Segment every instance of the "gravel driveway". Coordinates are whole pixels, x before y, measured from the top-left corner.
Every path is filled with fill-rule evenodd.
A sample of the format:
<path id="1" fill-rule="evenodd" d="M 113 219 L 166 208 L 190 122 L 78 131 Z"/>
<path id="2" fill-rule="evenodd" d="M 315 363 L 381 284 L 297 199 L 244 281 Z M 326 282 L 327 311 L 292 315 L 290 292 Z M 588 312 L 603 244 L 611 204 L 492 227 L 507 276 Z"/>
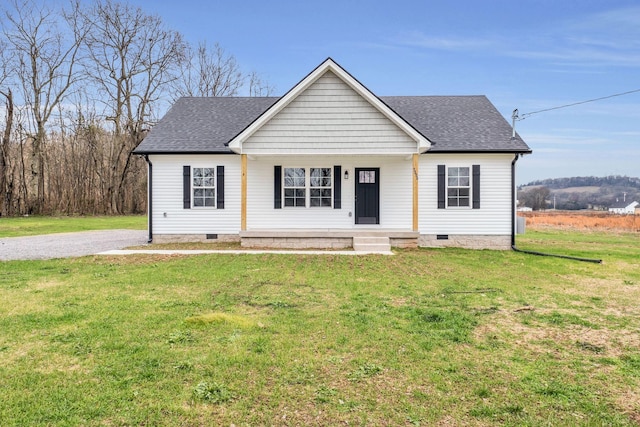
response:
<path id="1" fill-rule="evenodd" d="M 20 237 L 0 238 L 0 261 L 75 257 L 95 254 L 99 252 L 146 244 L 148 235 L 146 230 L 103 230 L 101 231 L 92 231 L 54 234 Z"/>

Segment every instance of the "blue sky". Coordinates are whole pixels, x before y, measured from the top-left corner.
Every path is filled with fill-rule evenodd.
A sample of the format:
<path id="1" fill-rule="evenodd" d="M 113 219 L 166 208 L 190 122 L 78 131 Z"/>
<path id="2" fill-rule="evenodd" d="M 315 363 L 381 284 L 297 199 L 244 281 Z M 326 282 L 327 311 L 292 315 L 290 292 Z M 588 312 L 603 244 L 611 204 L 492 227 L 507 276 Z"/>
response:
<path id="1" fill-rule="evenodd" d="M 252 0 L 210 1 L 130 0 L 132 4 L 159 15 L 169 27 L 179 31 L 193 44 L 205 39 L 209 45 L 217 42 L 236 58 L 244 71 L 256 71 L 276 88 L 275 95 L 283 94 L 326 58 L 331 57 L 377 95 L 486 95 L 509 122 L 515 107 L 522 114 L 640 89 L 640 5 L 637 0 L 543 0 L 513 1 L 491 0 L 354 1 L 344 0 L 284 1 Z M 626 95 L 532 115 L 516 123 L 516 129 L 535 152 L 518 161 L 518 183 L 523 184 L 535 179 L 575 176 L 640 175 L 640 91 Z"/>

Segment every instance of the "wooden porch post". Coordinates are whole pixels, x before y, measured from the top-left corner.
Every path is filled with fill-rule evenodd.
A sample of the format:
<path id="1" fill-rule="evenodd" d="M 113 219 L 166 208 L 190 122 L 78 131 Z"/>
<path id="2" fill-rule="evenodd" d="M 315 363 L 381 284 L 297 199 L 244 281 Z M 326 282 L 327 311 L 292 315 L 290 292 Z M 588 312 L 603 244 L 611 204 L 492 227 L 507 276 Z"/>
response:
<path id="1" fill-rule="evenodd" d="M 247 225 L 247 176 L 247 154 L 241 154 L 241 231 L 246 231 Z"/>
<path id="2" fill-rule="evenodd" d="M 418 231 L 418 204 L 419 200 L 418 199 L 418 179 L 419 157 L 419 153 L 415 153 L 413 156 L 413 189 L 413 231 Z"/>

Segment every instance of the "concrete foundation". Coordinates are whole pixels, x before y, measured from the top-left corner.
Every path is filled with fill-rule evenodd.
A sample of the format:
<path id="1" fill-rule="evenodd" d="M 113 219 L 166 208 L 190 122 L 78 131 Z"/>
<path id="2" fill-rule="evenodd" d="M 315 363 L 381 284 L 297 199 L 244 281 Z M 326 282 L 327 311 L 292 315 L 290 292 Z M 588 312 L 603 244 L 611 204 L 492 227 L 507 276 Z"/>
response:
<path id="1" fill-rule="evenodd" d="M 153 234 L 153 243 L 163 244 L 164 243 L 182 243 L 205 242 L 209 243 L 222 242 L 240 242 L 240 236 L 236 234 L 185 234 L 177 235 L 169 234 L 171 235 Z"/>
<path id="2" fill-rule="evenodd" d="M 380 236 L 388 237 L 392 247 L 404 248 L 427 247 L 458 247 L 470 249 L 482 249 L 507 250 L 511 248 L 511 235 L 505 235 L 420 235 L 416 232 L 384 230 L 253 230 L 242 232 L 238 234 L 221 234 L 153 235 L 153 243 L 224 242 L 240 242 L 242 247 L 266 249 L 270 248 L 285 249 L 349 249 L 353 247 L 353 238 L 359 236 L 373 237 Z"/>
<path id="3" fill-rule="evenodd" d="M 456 247 L 470 249 L 480 249 L 507 250 L 511 249 L 511 235 L 425 235 L 421 235 L 418 239 L 418 245 L 421 247 L 429 247 L 433 248 L 446 247 Z"/>

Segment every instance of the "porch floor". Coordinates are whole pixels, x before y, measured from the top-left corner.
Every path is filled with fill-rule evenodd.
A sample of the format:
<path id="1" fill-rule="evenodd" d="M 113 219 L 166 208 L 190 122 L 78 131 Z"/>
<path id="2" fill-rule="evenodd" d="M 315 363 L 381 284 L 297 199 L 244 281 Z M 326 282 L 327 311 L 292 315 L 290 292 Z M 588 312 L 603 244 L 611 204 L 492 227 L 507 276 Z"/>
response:
<path id="1" fill-rule="evenodd" d="M 369 237 L 387 237 L 391 239 L 416 239 L 420 236 L 419 232 L 405 229 L 373 229 L 369 228 L 347 229 L 315 228 L 313 229 L 256 229 L 241 231 L 240 238 L 338 238 Z"/>

